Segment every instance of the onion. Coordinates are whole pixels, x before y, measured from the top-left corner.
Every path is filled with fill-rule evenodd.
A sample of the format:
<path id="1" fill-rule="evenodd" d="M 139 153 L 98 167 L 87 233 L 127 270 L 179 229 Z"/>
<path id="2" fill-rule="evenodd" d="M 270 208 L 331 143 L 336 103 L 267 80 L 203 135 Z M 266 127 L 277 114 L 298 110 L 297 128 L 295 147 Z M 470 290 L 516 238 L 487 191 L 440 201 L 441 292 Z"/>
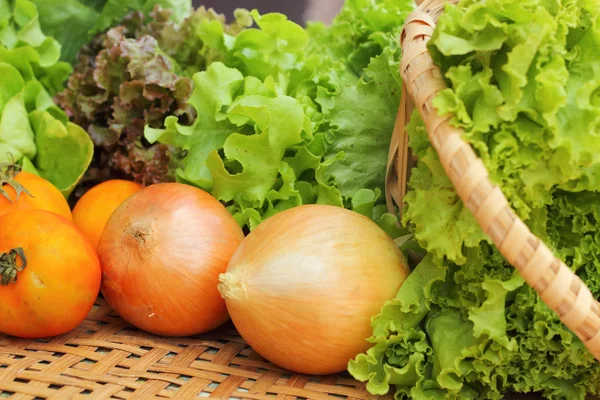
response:
<path id="1" fill-rule="evenodd" d="M 345 370 L 349 360 L 368 349 L 369 344 L 366 340 L 371 334 L 370 318 L 379 312 L 384 303 L 395 296 L 409 272 L 406 261 L 392 239 L 371 220 L 359 214 L 342 208 L 322 205 L 307 205 L 294 208 L 280 213 L 262 223 L 246 237 L 229 263 L 226 273 L 221 275 L 219 289 L 226 302 L 232 320 L 241 335 L 256 352 L 274 364 L 294 372 L 305 374 L 331 374 Z"/>
<path id="2" fill-rule="evenodd" d="M 242 230 L 223 205 L 206 192 L 183 184 L 169 183 L 150 186 L 132 195 L 117 208 L 106 224 L 97 249 L 103 272 L 102 292 L 110 306 L 127 322 L 145 331 L 165 336 L 183 336 L 199 334 L 214 329 L 229 319 L 225 304 L 217 289 L 219 274 L 225 272 L 227 264 L 244 237 Z"/>

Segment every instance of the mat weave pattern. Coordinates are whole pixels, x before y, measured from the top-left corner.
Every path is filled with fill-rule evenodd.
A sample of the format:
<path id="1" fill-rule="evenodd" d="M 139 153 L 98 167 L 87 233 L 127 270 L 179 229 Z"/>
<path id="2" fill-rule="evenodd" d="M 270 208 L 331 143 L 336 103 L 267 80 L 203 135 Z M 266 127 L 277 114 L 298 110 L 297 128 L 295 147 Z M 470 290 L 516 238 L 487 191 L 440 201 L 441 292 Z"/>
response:
<path id="1" fill-rule="evenodd" d="M 363 384 L 352 379 L 347 375 L 316 377 L 291 374 L 265 361 L 248 346 L 232 327 L 228 325 L 210 334 L 195 338 L 167 338 L 150 335 L 133 328 L 120 319 L 102 299 L 98 299 L 88 318 L 76 329 L 64 335 L 46 340 L 26 340 L 0 335 L 0 396 L 18 400 L 37 399 L 194 399 L 207 397 L 221 399 L 343 399 L 353 400 L 377 398 L 368 394 Z M 381 399 L 390 399 L 393 397 L 377 397 Z"/>

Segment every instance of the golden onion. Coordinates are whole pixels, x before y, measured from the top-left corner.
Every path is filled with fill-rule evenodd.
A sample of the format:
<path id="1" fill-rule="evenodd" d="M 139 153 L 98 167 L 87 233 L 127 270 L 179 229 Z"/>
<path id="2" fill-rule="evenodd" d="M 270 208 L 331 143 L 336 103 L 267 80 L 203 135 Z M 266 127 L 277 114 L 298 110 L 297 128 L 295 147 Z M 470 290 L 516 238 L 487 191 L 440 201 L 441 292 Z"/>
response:
<path id="1" fill-rule="evenodd" d="M 384 303 L 395 296 L 409 272 L 406 261 L 393 240 L 371 220 L 359 214 L 342 208 L 322 205 L 305 205 L 281 212 L 262 223 L 246 237 L 233 256 L 225 273 L 220 276 L 219 290 L 225 301 L 232 320 L 241 335 L 255 351 L 274 364 L 294 372 L 306 374 L 327 374 L 340 372 L 346 369 L 348 361 L 369 347 L 367 339 L 372 331 L 370 325 L 371 317 L 379 312 Z"/>

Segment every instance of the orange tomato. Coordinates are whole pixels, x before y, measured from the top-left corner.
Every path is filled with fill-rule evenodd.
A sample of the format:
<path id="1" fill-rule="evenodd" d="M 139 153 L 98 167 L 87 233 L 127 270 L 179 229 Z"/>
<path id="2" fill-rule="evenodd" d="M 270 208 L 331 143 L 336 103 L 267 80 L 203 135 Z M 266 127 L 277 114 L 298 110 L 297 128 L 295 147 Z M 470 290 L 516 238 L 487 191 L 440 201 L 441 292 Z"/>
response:
<path id="1" fill-rule="evenodd" d="M 35 209 L 44 210 L 57 214 L 69 220 L 72 220 L 72 214 L 68 202 L 60 191 L 48 181 L 40 177 L 30 173 L 24 172 L 19 172 L 13 180 L 22 185 L 29 193 L 21 193 L 18 200 L 16 198 L 16 192 L 12 186 L 8 184 L 3 185 L 2 188 L 9 196 L 11 201 L 0 194 L 0 217 L 15 210 L 31 210 Z"/>
<path id="2" fill-rule="evenodd" d="M 112 214 L 119 205 L 133 194 L 142 189 L 142 186 L 134 182 L 122 180 L 110 180 L 95 186 L 84 194 L 77 203 L 73 210 L 73 221 L 83 232 L 94 248 L 97 248 L 100 237 L 107 222 Z"/>
<path id="3" fill-rule="evenodd" d="M 0 331 L 10 335 L 25 338 L 36 338 L 56 336 L 68 332 L 82 322 L 92 307 L 99 292 L 101 277 L 101 270 L 99 261 L 95 251 L 86 239 L 73 223 L 55 214 L 41 210 L 18 210 L 0 217 L 0 263 L 18 268 L 4 269 L 0 286 Z M 23 258 L 18 253 L 17 249 L 22 249 Z"/>

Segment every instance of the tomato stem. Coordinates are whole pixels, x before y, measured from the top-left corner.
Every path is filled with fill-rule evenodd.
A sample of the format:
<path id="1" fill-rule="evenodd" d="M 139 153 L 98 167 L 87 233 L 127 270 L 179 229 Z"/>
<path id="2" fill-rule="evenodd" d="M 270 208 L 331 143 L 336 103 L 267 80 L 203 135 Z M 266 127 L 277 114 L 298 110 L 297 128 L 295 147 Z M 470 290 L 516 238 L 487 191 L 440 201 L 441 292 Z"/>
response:
<path id="1" fill-rule="evenodd" d="M 16 164 L 12 163 L 8 163 L 6 164 L 0 164 L 0 195 L 6 198 L 10 202 L 12 203 L 12 200 L 7 192 L 3 188 L 4 184 L 11 186 L 15 190 L 16 194 L 15 202 L 16 200 L 17 202 L 22 192 L 32 197 L 33 197 L 29 191 L 23 186 L 15 180 L 15 177 L 22 171 L 22 167 Z"/>
<path id="2" fill-rule="evenodd" d="M 2 285 L 7 285 L 11 283 L 17 281 L 17 273 L 22 271 L 26 267 L 27 263 L 26 257 L 23 249 L 19 247 L 11 250 L 9 252 L 0 254 L 0 274 L 1 278 L 0 283 Z M 16 262 L 20 258 L 20 265 Z"/>

